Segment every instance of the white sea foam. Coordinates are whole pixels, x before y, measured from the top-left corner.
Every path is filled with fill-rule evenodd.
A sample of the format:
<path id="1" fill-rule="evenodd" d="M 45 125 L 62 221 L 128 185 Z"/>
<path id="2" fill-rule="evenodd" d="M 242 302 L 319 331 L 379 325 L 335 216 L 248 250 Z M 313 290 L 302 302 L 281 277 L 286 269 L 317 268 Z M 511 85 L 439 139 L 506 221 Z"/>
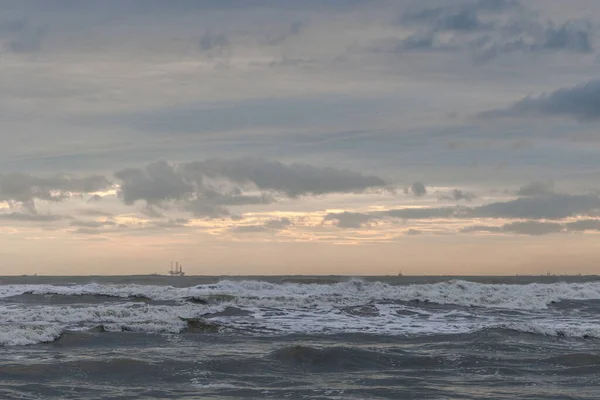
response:
<path id="1" fill-rule="evenodd" d="M 485 316 L 479 319 L 455 315 L 451 312 L 427 313 L 416 313 L 409 315 L 402 315 L 399 311 L 407 311 L 406 307 L 394 305 L 379 305 L 377 315 L 365 316 L 359 316 L 346 313 L 338 309 L 327 307 L 321 307 L 297 309 L 287 309 L 283 312 L 274 312 L 270 309 L 260 309 L 250 316 L 232 318 L 222 317 L 213 319 L 227 327 L 245 331 L 251 328 L 253 333 L 262 334 L 266 333 L 279 334 L 299 333 L 316 334 L 356 333 L 390 335 L 420 335 L 468 333 L 479 328 L 483 321 L 494 321 Z"/>
<path id="2" fill-rule="evenodd" d="M 600 324 L 578 320 L 576 321 L 545 321 L 523 322 L 523 321 L 507 323 L 503 323 L 495 326 L 495 328 L 508 329 L 523 333 L 528 333 L 538 335 L 562 337 L 591 338 L 600 338 Z"/>
<path id="3" fill-rule="evenodd" d="M 462 281 L 414 285 L 390 285 L 385 283 L 354 280 L 335 284 L 280 284 L 257 281 L 229 281 L 183 288 L 163 286 L 91 284 L 81 285 L 0 285 L 0 297 L 6 298 L 4 305 L 0 305 L 0 320 L 13 331 L 0 331 L 0 344 L 30 344 L 53 340 L 64 330 L 80 330 L 100 325 L 106 330 L 157 333 L 178 333 L 186 328 L 185 318 L 205 317 L 231 331 L 261 334 L 316 333 L 362 333 L 394 335 L 466 333 L 488 328 L 504 328 L 544 335 L 552 335 L 600 337 L 600 323 L 591 322 L 583 315 L 572 315 L 573 320 L 565 319 L 564 310 L 548 307 L 551 303 L 566 300 L 600 300 L 600 282 L 514 285 L 484 284 Z M 84 299 L 76 304 L 20 304 L 7 298 L 28 293 L 39 295 L 92 296 L 111 296 L 123 299 L 117 302 L 91 303 Z M 143 297 L 155 300 L 171 300 L 174 304 L 160 304 L 128 301 L 132 297 Z M 209 304 L 187 303 L 189 297 L 205 298 Z M 228 306 L 243 309 L 245 313 L 222 313 Z M 452 308 L 436 305 L 466 306 L 467 308 Z M 20 331 L 14 331 L 19 326 L 27 326 Z M 423 302 L 434 304 L 424 307 Z"/>
<path id="4" fill-rule="evenodd" d="M 32 324 L 22 323 L 14 324 L 2 323 L 0 326 L 0 346 L 22 346 L 55 341 L 61 335 L 62 331 L 61 325 L 51 324 Z"/>
<path id="5" fill-rule="evenodd" d="M 182 300 L 189 297 L 199 297 L 215 295 L 223 295 L 236 296 L 232 301 L 241 306 L 316 305 L 350 305 L 363 304 L 373 301 L 418 301 L 452 305 L 519 310 L 538 310 L 547 308 L 549 304 L 566 300 L 585 300 L 600 299 L 600 282 L 513 285 L 507 284 L 486 284 L 457 280 L 432 284 L 392 285 L 380 282 L 365 282 L 358 280 L 333 284 L 278 284 L 259 281 L 223 281 L 218 283 L 182 288 L 167 286 L 121 285 L 106 285 L 93 283 L 84 285 L 61 286 L 57 285 L 0 285 L 0 298 L 13 296 L 29 293 L 43 295 L 68 295 L 72 296 L 85 295 L 108 296 L 124 298 L 143 297 L 155 300 Z"/>
<path id="6" fill-rule="evenodd" d="M 181 318 L 193 318 L 201 314 L 218 312 L 224 309 L 223 305 L 209 306 L 201 306 L 189 304 L 174 306 L 160 306 L 142 305 L 134 303 L 116 304 L 106 304 L 83 306 L 49 305 L 15 305 L 0 307 L 0 320 L 7 325 L 0 325 L 0 343 L 4 343 L 2 338 L 4 333 L 3 329 L 13 329 L 12 334 L 18 336 L 22 333 L 26 334 L 22 343 L 15 339 L 15 343 L 30 344 L 49 341 L 47 335 L 53 332 L 49 327 L 57 327 L 69 330 L 83 330 L 101 325 L 108 331 L 122 331 L 158 333 L 180 333 L 186 326 L 186 322 Z M 15 326 L 26 326 L 23 331 L 13 331 Z M 43 332 L 35 323 L 45 323 Z M 33 334 L 39 331 L 39 337 Z M 24 323 L 28 325 L 19 325 Z M 50 336 L 55 338 L 59 336 Z"/>

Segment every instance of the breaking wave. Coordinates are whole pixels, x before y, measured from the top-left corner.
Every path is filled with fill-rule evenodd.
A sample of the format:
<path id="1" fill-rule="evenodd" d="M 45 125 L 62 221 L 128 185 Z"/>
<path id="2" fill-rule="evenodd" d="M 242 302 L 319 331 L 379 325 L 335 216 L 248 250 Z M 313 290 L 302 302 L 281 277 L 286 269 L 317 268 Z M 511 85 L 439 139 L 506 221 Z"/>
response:
<path id="1" fill-rule="evenodd" d="M 600 282 L 576 283 L 559 283 L 545 284 L 535 283 L 523 285 L 507 284 L 486 284 L 457 280 L 432 284 L 392 285 L 380 282 L 367 282 L 360 280 L 330 284 L 271 283 L 259 281 L 224 281 L 217 283 L 181 288 L 169 286 L 131 285 L 107 285 L 92 283 L 84 285 L 0 285 L 0 299 L 21 295 L 104 296 L 125 299 L 138 299 L 199 302 L 198 303 L 228 302 L 242 306 L 317 305 L 329 304 L 351 306 L 383 301 L 419 302 L 449 305 L 516 310 L 544 310 L 551 304 L 566 300 L 600 300 Z"/>
<path id="2" fill-rule="evenodd" d="M 582 322 L 567 324 L 555 321 L 549 322 L 516 322 L 500 324 L 496 326 L 496 328 L 509 330 L 521 333 L 545 336 L 558 337 L 565 337 L 591 339 L 600 339 L 600 325 Z"/>
<path id="3" fill-rule="evenodd" d="M 58 339 L 63 331 L 166 333 L 178 333 L 187 331 L 200 332 L 201 323 L 194 318 L 199 314 L 225 312 L 225 307 L 220 306 L 199 308 L 192 305 L 168 306 L 155 306 L 126 303 L 124 304 L 107 304 L 91 306 L 68 306 L 64 305 L 54 306 L 0 307 L 0 346 L 27 345 L 49 342 Z M 204 328 L 204 332 L 211 332 L 209 322 Z"/>
<path id="4" fill-rule="evenodd" d="M 52 342 L 59 338 L 62 333 L 62 329 L 59 325 L 49 324 L 10 324 L 2 323 L 0 326 L 0 346 L 22 346 Z"/>
<path id="5" fill-rule="evenodd" d="M 80 285 L 0 285 L 0 346 L 27 345 L 54 341 L 64 332 L 82 331 L 105 332 L 136 332 L 160 334 L 199 334 L 238 333 L 249 335 L 334 334 L 340 333 L 400 336 L 469 334 L 491 329 L 500 329 L 545 336 L 584 338 L 600 338 L 600 324 L 589 318 L 599 307 L 589 300 L 600 300 L 600 282 L 513 285 L 507 284 L 483 284 L 459 280 L 430 284 L 398 285 L 357 280 L 339 283 L 271 283 L 260 281 L 225 281 L 218 283 L 179 288 L 170 286 L 90 284 Z M 582 300 L 590 310 L 578 305 Z M 549 305 L 565 302 L 559 307 Z"/>

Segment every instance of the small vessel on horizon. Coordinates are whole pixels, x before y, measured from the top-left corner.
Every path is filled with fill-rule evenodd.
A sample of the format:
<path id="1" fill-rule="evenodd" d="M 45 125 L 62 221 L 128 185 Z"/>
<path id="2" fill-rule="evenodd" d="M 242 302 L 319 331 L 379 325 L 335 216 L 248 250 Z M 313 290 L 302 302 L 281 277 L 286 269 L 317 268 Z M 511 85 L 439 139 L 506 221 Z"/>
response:
<path id="1" fill-rule="evenodd" d="M 185 272 L 183 272 L 182 265 L 177 261 L 173 262 L 171 262 L 171 268 L 169 272 L 170 275 L 173 276 L 184 276 L 185 274 Z"/>

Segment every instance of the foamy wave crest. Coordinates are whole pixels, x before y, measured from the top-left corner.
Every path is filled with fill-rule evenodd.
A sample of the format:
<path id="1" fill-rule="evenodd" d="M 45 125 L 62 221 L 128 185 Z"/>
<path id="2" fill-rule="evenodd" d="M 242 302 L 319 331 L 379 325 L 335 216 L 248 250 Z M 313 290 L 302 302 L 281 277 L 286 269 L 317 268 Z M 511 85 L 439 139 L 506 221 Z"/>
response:
<path id="1" fill-rule="evenodd" d="M 49 285 L 45 284 L 35 285 L 6 285 L 0 286 L 0 298 L 4 298 L 26 294 L 43 295 L 52 295 L 81 296 L 85 295 L 114 297 L 123 298 L 145 298 L 157 300 L 170 300 L 178 298 L 179 292 L 187 290 L 185 288 L 181 289 L 165 286 L 135 285 L 136 284 L 122 285 L 106 285 L 93 283 L 82 285 Z"/>
<path id="2" fill-rule="evenodd" d="M 391 285 L 380 282 L 365 282 L 358 279 L 347 282 L 328 285 L 316 284 L 275 284 L 263 282 L 249 281 L 238 282 L 224 281 L 216 285 L 207 285 L 195 288 L 198 292 L 209 293 L 228 293 L 245 298 L 258 298 L 264 302 L 273 300 L 277 303 L 300 302 L 306 305 L 333 304 L 351 305 L 362 304 L 372 301 L 415 301 L 464 306 L 521 310 L 532 310 L 545 309 L 549 304 L 567 300 L 583 300 L 600 299 L 600 283 L 566 283 L 515 285 L 503 284 L 484 284 L 458 280 L 431 284 Z"/>
<path id="3" fill-rule="evenodd" d="M 50 326 L 56 326 L 69 330 L 79 330 L 101 326 L 107 331 L 123 331 L 157 333 L 178 333 L 184 330 L 187 326 L 185 319 L 195 318 L 199 314 L 220 312 L 226 307 L 219 305 L 210 307 L 193 305 L 167 306 L 155 306 L 126 303 L 124 304 L 107 304 L 83 307 L 65 306 L 38 306 L 16 307 L 0 307 L 0 321 L 15 324 L 22 322 L 31 323 L 42 321 Z"/>
<path id="4" fill-rule="evenodd" d="M 61 330 L 85 330 L 96 327 L 96 332 L 113 331 L 156 333 L 200 333 L 239 332 L 250 335 L 304 333 L 317 334 L 358 333 L 392 335 L 422 335 L 470 333 L 485 329 L 501 328 L 552 336 L 599 337 L 600 325 L 590 319 L 590 303 L 574 312 L 571 304 L 561 307 L 548 307 L 551 303 L 566 300 L 600 300 L 600 282 L 514 285 L 502 284 L 483 284 L 457 280 L 431 284 L 397 285 L 357 280 L 332 284 L 273 283 L 259 281 L 225 281 L 216 283 L 181 288 L 165 286 L 89 284 L 85 285 L 0 285 L 0 295 L 5 298 L 0 304 L 0 321 L 8 326 L 27 326 L 19 341 L 8 335 L 3 336 L 6 342 L 28 344 L 55 339 Z M 51 299 L 31 304 L 31 295 L 86 296 L 80 300 L 60 298 L 54 305 Z M 112 296 L 120 300 L 95 299 L 91 302 L 88 296 Z M 132 297 L 149 299 L 154 301 L 129 301 Z M 19 294 L 28 296 L 11 299 Z"/>
<path id="5" fill-rule="evenodd" d="M 588 324 L 580 321 L 576 323 L 562 323 L 554 321 L 550 321 L 546 322 L 518 322 L 501 324 L 495 327 L 496 328 L 512 330 L 518 332 L 537 335 L 559 337 L 590 338 L 600 339 L 600 325 L 596 324 Z"/>
<path id="6" fill-rule="evenodd" d="M 4 324 L 0 324 L 0 346 L 23 346 L 51 342 L 59 338 L 62 333 L 62 329 L 59 325 L 53 324 Z"/>
<path id="7" fill-rule="evenodd" d="M 351 305 L 363 304 L 373 301 L 414 301 L 463 306 L 520 310 L 538 310 L 547 308 L 549 304 L 567 300 L 591 300 L 600 299 L 600 282 L 575 283 L 529 284 L 525 285 L 503 284 L 484 284 L 458 280 L 431 284 L 393 285 L 380 282 L 367 282 L 359 280 L 333 284 L 309 284 L 289 283 L 281 284 L 258 281 L 229 281 L 225 280 L 218 283 L 179 288 L 168 286 L 122 285 L 109 285 L 93 284 L 68 286 L 48 285 L 8 285 L 0 286 L 0 297 L 9 297 L 23 294 L 56 295 L 76 296 L 81 295 L 107 296 L 123 298 L 146 298 L 152 300 L 184 300 L 190 298 L 211 298 L 230 302 L 239 306 L 280 306 Z"/>

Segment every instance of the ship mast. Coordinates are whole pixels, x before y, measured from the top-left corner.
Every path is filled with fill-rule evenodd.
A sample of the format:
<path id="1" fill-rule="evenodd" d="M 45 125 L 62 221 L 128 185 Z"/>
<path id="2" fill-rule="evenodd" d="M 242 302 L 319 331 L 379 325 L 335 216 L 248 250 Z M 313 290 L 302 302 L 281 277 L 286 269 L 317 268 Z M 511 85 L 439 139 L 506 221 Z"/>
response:
<path id="1" fill-rule="evenodd" d="M 183 271 L 182 264 L 181 264 L 177 261 L 173 262 L 172 260 L 171 263 L 171 268 L 169 272 L 170 275 L 173 276 L 184 276 L 185 274 Z"/>

